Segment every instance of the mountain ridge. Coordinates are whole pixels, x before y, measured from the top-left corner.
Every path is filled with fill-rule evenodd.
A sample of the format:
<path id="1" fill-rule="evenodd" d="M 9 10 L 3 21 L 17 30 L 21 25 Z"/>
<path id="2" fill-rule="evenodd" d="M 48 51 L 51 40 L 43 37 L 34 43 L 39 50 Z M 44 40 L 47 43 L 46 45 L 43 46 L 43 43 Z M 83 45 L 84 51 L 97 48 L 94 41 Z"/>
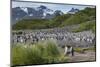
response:
<path id="1" fill-rule="evenodd" d="M 14 24 L 18 21 L 24 19 L 33 19 L 31 18 L 35 19 L 33 18 L 38 19 L 49 19 L 53 18 L 58 15 L 63 15 L 64 14 L 61 10 L 57 10 L 53 11 L 54 10 L 50 9 L 43 5 L 39 5 L 41 6 L 35 8 L 33 7 L 16 7 L 12 8 L 12 24 Z M 73 8 L 68 12 L 68 13 L 73 14 L 74 14 L 79 11 L 79 9 Z M 66 12 L 67 14 L 67 10 Z"/>

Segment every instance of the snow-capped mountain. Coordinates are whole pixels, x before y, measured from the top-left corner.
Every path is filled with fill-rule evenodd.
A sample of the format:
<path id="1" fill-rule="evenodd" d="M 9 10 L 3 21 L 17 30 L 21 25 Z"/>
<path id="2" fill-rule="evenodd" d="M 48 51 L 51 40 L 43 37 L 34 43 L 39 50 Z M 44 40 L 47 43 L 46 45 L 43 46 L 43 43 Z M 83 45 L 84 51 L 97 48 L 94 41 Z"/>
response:
<path id="1" fill-rule="evenodd" d="M 23 19 L 23 18 L 26 19 L 39 18 L 37 19 L 43 18 L 43 19 L 48 17 L 46 16 L 50 11 L 52 14 L 53 10 L 49 9 L 45 6 L 41 5 L 41 6 L 36 8 L 28 7 L 18 7 L 12 8 L 12 21 L 15 22 L 18 20 Z"/>
<path id="2" fill-rule="evenodd" d="M 74 14 L 80 10 L 78 9 L 73 8 L 66 13 L 70 14 Z"/>
<path id="3" fill-rule="evenodd" d="M 36 8 L 30 7 L 18 7 L 12 8 L 12 21 L 13 23 L 12 24 L 16 23 L 16 21 L 23 19 L 50 19 L 58 15 L 62 15 L 63 13 L 63 12 L 59 10 L 53 11 L 53 10 L 46 7 L 47 6 L 40 5 L 40 6 Z"/>
<path id="4" fill-rule="evenodd" d="M 13 25 L 15 21 L 16 23 L 16 21 L 21 19 L 23 17 L 27 15 L 28 14 L 19 7 L 15 7 L 17 8 L 12 8 L 12 20 L 13 24 L 12 22 Z"/>

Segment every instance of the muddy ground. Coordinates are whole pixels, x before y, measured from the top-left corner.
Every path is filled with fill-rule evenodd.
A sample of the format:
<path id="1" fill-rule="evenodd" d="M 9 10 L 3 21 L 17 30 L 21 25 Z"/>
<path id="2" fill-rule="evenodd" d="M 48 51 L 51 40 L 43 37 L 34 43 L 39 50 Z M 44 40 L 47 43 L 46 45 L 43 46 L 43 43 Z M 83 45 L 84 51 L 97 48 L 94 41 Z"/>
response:
<path id="1" fill-rule="evenodd" d="M 95 51 L 86 51 L 83 53 L 76 52 L 75 51 L 74 56 L 69 56 L 69 58 L 68 62 L 79 62 L 82 61 L 80 62 L 84 61 L 82 62 L 87 61 L 95 61 L 96 59 L 96 55 Z"/>

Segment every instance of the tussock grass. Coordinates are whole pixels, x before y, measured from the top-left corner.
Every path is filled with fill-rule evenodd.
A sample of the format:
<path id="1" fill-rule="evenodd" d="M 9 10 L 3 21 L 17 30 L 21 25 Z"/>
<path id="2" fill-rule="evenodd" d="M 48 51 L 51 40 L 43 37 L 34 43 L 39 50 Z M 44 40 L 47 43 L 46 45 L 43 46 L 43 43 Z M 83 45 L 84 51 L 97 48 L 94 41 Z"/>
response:
<path id="1" fill-rule="evenodd" d="M 68 57 L 66 57 L 63 55 L 64 54 L 60 52 L 60 50 L 57 45 L 55 41 L 53 40 L 50 40 L 46 41 L 42 41 L 37 43 L 30 46 L 27 45 L 27 46 L 19 44 L 14 45 L 12 48 L 12 65 L 19 65 L 34 64 L 45 64 L 48 63 L 46 64 L 51 63 L 56 63 L 63 62 L 67 62 Z"/>

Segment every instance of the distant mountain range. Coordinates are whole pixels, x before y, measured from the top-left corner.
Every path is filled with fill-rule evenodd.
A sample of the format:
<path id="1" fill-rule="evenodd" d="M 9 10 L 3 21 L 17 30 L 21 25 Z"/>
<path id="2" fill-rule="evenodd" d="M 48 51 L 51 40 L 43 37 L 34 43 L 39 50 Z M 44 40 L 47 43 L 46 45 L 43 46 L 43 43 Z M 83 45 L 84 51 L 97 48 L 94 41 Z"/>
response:
<path id="1" fill-rule="evenodd" d="M 18 7 L 12 8 L 12 24 L 15 24 L 18 20 L 25 19 L 50 19 L 54 17 L 59 15 L 63 15 L 64 13 L 60 10 L 53 11 L 53 10 L 46 7 L 47 6 L 40 5 L 40 6 L 36 8 L 28 7 Z M 79 9 L 75 9 L 73 8 L 69 11 L 68 12 L 69 14 L 74 14 L 79 11 Z M 66 13 L 67 13 L 67 12 L 66 12 Z"/>

